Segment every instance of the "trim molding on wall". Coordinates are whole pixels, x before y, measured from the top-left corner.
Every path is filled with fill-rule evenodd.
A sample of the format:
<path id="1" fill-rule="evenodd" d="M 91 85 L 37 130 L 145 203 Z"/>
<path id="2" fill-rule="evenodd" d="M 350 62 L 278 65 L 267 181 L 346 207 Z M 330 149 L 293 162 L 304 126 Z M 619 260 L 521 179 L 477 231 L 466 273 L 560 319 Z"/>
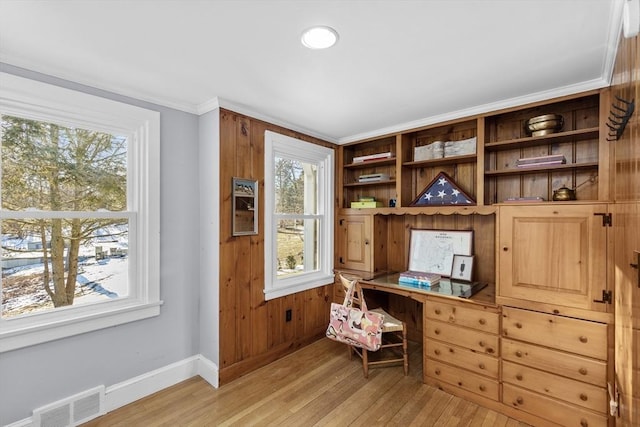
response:
<path id="1" fill-rule="evenodd" d="M 200 354 L 188 358 L 130 379 L 106 388 L 104 404 L 107 413 L 188 379 L 198 375 L 215 388 L 218 388 L 219 369 L 217 365 Z M 5 426 L 6 427 L 35 427 L 32 416 Z"/>

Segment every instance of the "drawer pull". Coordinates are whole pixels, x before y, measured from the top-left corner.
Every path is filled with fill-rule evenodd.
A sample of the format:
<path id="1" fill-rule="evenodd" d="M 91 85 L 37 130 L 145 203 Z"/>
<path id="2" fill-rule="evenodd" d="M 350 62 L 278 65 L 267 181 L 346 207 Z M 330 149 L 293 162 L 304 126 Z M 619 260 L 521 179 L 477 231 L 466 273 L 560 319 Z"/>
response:
<path id="1" fill-rule="evenodd" d="M 580 394 L 580 398 L 582 401 L 586 401 L 588 400 L 588 396 L 586 394 L 582 393 Z"/>
<path id="2" fill-rule="evenodd" d="M 483 392 L 486 391 L 486 387 L 484 385 L 480 385 L 479 388 L 479 390 Z"/>
<path id="3" fill-rule="evenodd" d="M 486 320 L 482 318 L 480 320 L 479 318 L 479 322 L 481 325 L 485 325 L 486 324 Z"/>
<path id="4" fill-rule="evenodd" d="M 522 397 L 517 397 L 516 399 L 516 403 L 522 405 L 524 401 Z"/>
<path id="5" fill-rule="evenodd" d="M 433 352 L 437 355 L 440 355 L 441 353 L 439 349 L 437 349 Z"/>
<path id="6" fill-rule="evenodd" d="M 586 343 L 588 342 L 588 338 L 585 336 L 580 336 L 580 338 L 579 339 L 581 343 Z"/>
<path id="7" fill-rule="evenodd" d="M 520 351 L 516 351 L 515 353 L 516 357 L 521 358 L 522 356 L 522 352 Z"/>
<path id="8" fill-rule="evenodd" d="M 585 419 L 581 419 L 580 423 L 581 427 L 588 427 L 588 421 Z"/>
<path id="9" fill-rule="evenodd" d="M 485 347 L 485 342 L 483 341 L 479 341 L 479 346 L 481 347 Z"/>
<path id="10" fill-rule="evenodd" d="M 480 369 L 484 370 L 485 368 L 485 364 L 483 363 L 481 363 L 478 365 Z"/>
<path id="11" fill-rule="evenodd" d="M 580 368 L 579 371 L 580 374 L 583 375 L 587 375 L 588 372 L 586 368 Z"/>
<path id="12" fill-rule="evenodd" d="M 440 330 L 439 329 L 435 329 L 435 331 L 434 331 L 436 335 L 439 335 L 440 334 Z"/>
<path id="13" fill-rule="evenodd" d="M 486 352 L 490 354 L 493 354 L 494 353 L 494 349 L 492 348 L 487 348 Z"/>
<path id="14" fill-rule="evenodd" d="M 436 375 L 440 375 L 441 372 L 440 369 L 437 369 L 434 371 Z"/>
<path id="15" fill-rule="evenodd" d="M 521 374 L 517 374 L 516 377 L 516 378 L 518 381 L 522 381 L 523 378 Z"/>
<path id="16" fill-rule="evenodd" d="M 453 348 L 449 348 L 449 352 L 453 354 L 455 351 Z"/>
<path id="17" fill-rule="evenodd" d="M 522 328 L 522 324 L 518 322 L 518 323 L 515 324 L 516 328 L 520 329 Z"/>
<path id="18" fill-rule="evenodd" d="M 441 313 L 440 309 L 438 308 L 435 309 L 435 314 L 438 315 L 442 314 Z"/>
<path id="19" fill-rule="evenodd" d="M 461 387 L 463 384 L 460 380 L 457 384 L 459 384 L 457 385 Z"/>

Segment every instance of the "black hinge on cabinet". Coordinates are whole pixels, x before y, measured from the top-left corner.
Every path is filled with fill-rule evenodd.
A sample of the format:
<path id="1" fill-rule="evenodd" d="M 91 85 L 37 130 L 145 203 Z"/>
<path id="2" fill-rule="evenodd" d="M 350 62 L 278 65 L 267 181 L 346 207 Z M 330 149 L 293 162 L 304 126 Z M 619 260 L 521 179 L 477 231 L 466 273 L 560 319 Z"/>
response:
<path id="1" fill-rule="evenodd" d="M 340 264 L 344 264 L 343 258 L 341 257 L 339 257 L 339 262 Z"/>
<path id="2" fill-rule="evenodd" d="M 602 299 L 600 300 L 593 300 L 593 302 L 598 303 L 605 303 L 612 304 L 613 300 L 612 290 L 603 290 L 602 293 Z"/>
<path id="3" fill-rule="evenodd" d="M 343 221 L 345 220 L 341 219 L 339 221 L 339 225 L 342 226 L 343 225 Z"/>
<path id="4" fill-rule="evenodd" d="M 611 227 L 612 225 L 612 214 L 610 213 L 594 213 L 594 215 L 598 216 L 602 216 L 602 227 L 607 226 Z"/>

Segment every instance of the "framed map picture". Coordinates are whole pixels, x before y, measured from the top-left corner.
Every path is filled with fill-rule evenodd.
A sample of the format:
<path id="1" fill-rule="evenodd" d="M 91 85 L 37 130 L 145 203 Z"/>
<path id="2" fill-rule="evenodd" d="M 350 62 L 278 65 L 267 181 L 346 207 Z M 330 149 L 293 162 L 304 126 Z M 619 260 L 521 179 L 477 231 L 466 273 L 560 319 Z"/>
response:
<path id="1" fill-rule="evenodd" d="M 456 231 L 442 230 L 412 229 L 410 233 L 409 262 L 408 270 L 425 272 L 438 274 L 445 277 L 449 277 L 452 271 L 454 255 L 461 255 L 472 256 L 473 230 Z"/>

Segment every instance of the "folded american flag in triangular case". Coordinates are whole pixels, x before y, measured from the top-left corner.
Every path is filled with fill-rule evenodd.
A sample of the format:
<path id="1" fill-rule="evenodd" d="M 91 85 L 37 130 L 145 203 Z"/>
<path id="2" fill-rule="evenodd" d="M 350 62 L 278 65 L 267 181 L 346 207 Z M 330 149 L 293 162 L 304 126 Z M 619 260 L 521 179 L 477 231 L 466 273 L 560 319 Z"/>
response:
<path id="1" fill-rule="evenodd" d="M 462 190 L 459 187 L 446 173 L 440 172 L 426 187 L 420 194 L 409 206 L 427 206 L 450 205 L 464 205 L 471 206 L 477 203 Z"/>

